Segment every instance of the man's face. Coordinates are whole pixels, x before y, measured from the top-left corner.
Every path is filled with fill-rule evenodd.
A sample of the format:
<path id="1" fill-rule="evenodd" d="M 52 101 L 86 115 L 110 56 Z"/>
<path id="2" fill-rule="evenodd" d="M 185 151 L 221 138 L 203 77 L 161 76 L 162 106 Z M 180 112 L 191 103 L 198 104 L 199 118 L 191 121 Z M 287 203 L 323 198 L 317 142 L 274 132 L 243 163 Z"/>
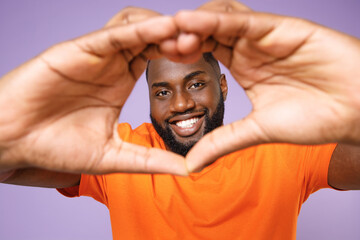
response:
<path id="1" fill-rule="evenodd" d="M 194 144 L 207 133 L 223 124 L 224 102 L 227 92 L 227 84 L 224 76 L 215 71 L 211 64 L 207 63 L 203 58 L 193 64 L 185 64 L 175 63 L 165 59 L 151 60 L 148 70 L 148 79 L 150 102 L 150 116 L 155 129 L 165 142 L 167 148 L 174 152 L 185 156 Z"/>

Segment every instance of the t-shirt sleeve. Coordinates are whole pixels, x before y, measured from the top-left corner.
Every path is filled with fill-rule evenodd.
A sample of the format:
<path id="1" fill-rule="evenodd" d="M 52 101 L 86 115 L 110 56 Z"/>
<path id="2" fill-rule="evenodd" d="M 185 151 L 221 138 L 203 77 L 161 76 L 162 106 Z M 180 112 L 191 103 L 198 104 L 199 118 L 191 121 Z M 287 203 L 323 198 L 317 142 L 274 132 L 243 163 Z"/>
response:
<path id="1" fill-rule="evenodd" d="M 107 205 L 106 184 L 106 175 L 92 175 L 82 174 L 79 186 L 76 186 L 67 188 L 57 189 L 59 192 L 65 196 L 70 197 L 89 196 L 93 198 L 98 201 Z M 127 123 L 122 123 L 118 125 L 118 133 L 121 139 L 128 142 L 131 137 L 132 130 L 131 126 Z"/>
<path id="2" fill-rule="evenodd" d="M 102 203 L 108 205 L 107 191 L 106 186 L 107 188 L 106 180 L 109 175 L 92 175 L 82 174 L 79 186 L 72 187 L 68 188 L 56 189 L 63 195 L 68 197 L 89 196 Z M 131 127 L 129 123 L 122 123 L 118 125 L 118 133 L 120 138 L 125 141 L 137 144 L 144 146 L 151 147 L 152 140 L 149 134 L 149 124 L 144 124 L 140 126 L 140 130 L 137 131 L 144 134 L 135 134 Z"/>
<path id="3" fill-rule="evenodd" d="M 77 186 L 66 188 L 57 189 L 59 192 L 65 196 L 70 197 L 87 196 L 91 197 L 100 202 L 106 205 L 107 205 L 108 201 L 107 202 L 106 187 L 106 176 L 104 175 L 90 175 L 82 174 L 81 177 L 80 184 Z"/>
<path id="4" fill-rule="evenodd" d="M 327 144 L 325 145 L 320 145 L 308 146 L 306 150 L 305 156 L 304 167 L 304 183 L 305 199 L 307 199 L 310 194 L 313 193 L 322 188 L 331 188 L 328 183 L 328 171 L 331 158 L 334 150 L 337 144 Z"/>
<path id="5" fill-rule="evenodd" d="M 81 196 L 79 194 L 79 185 L 75 186 L 66 188 L 57 188 L 57 191 L 61 193 L 63 195 L 67 197 L 77 197 Z"/>

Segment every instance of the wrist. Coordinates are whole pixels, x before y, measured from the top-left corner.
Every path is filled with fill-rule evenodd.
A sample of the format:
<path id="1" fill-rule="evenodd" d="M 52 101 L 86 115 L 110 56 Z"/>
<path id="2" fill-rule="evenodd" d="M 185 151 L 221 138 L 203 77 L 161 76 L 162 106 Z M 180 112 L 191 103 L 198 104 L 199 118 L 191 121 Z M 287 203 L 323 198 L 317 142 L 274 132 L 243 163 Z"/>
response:
<path id="1" fill-rule="evenodd" d="M 8 170 L 10 171 L 0 172 L 0 183 L 4 182 L 8 179 L 14 174 L 16 170 Z"/>

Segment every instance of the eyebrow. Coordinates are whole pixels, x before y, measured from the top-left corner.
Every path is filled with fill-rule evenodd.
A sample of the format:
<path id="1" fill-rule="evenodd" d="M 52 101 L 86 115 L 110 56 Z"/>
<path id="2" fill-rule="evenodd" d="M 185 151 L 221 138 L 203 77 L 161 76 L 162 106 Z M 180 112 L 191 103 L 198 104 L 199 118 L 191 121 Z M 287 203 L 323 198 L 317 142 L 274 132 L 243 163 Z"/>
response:
<path id="1" fill-rule="evenodd" d="M 161 87 L 165 87 L 169 86 L 169 83 L 167 82 L 156 82 L 158 83 L 153 83 L 151 87 L 152 88 Z"/>
<path id="2" fill-rule="evenodd" d="M 205 74 L 205 71 L 196 71 L 191 73 L 190 73 L 185 76 L 184 79 L 185 80 L 189 80 L 197 76 L 197 75 L 204 74 Z"/>
<path id="3" fill-rule="evenodd" d="M 192 72 L 188 74 L 184 77 L 184 80 L 188 81 L 189 80 L 190 80 L 195 77 L 201 74 L 205 74 L 207 72 L 203 71 L 194 71 L 196 72 Z M 151 85 L 151 88 L 162 87 L 168 87 L 170 84 L 167 82 L 156 82 Z"/>

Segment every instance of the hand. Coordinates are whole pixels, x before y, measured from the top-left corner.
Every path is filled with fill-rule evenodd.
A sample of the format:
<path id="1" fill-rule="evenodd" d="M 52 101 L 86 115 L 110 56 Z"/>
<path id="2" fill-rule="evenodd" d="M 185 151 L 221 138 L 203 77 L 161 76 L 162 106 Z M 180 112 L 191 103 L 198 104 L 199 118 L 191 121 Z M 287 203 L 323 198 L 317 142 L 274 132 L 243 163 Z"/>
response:
<path id="1" fill-rule="evenodd" d="M 214 8 L 179 12 L 175 18 L 177 24 L 184 33 L 183 41 L 180 37 L 177 41 L 178 60 L 182 58 L 181 53 L 213 51 L 214 55 L 228 68 L 239 85 L 243 87 L 253 106 L 253 110 L 246 118 L 220 128 L 205 136 L 189 153 L 187 157 L 189 170 L 196 170 L 225 154 L 257 144 L 273 142 L 285 142 L 301 144 L 312 144 L 333 142 L 360 143 L 360 94 L 360 71 L 358 66 L 360 62 L 360 40 L 351 37 L 303 20 L 241 10 L 236 2 L 229 1 L 215 3 L 222 6 L 218 12 L 214 12 Z M 225 12 L 228 8 L 232 12 Z"/>
<path id="2" fill-rule="evenodd" d="M 172 18 L 166 17 L 153 17 L 159 15 L 146 9 L 126 9 L 113 18 L 104 29 L 73 40 L 56 45 L 3 77 L 0 81 L 0 170 L 23 167 L 36 167 L 65 172 L 94 174 L 114 172 L 164 172 L 182 175 L 187 174 L 183 158 L 172 153 L 138 146 L 123 142 L 117 134 L 116 127 L 119 114 L 136 81 L 145 68 L 146 59 L 159 56 L 156 44 L 177 34 L 177 29 Z"/>

